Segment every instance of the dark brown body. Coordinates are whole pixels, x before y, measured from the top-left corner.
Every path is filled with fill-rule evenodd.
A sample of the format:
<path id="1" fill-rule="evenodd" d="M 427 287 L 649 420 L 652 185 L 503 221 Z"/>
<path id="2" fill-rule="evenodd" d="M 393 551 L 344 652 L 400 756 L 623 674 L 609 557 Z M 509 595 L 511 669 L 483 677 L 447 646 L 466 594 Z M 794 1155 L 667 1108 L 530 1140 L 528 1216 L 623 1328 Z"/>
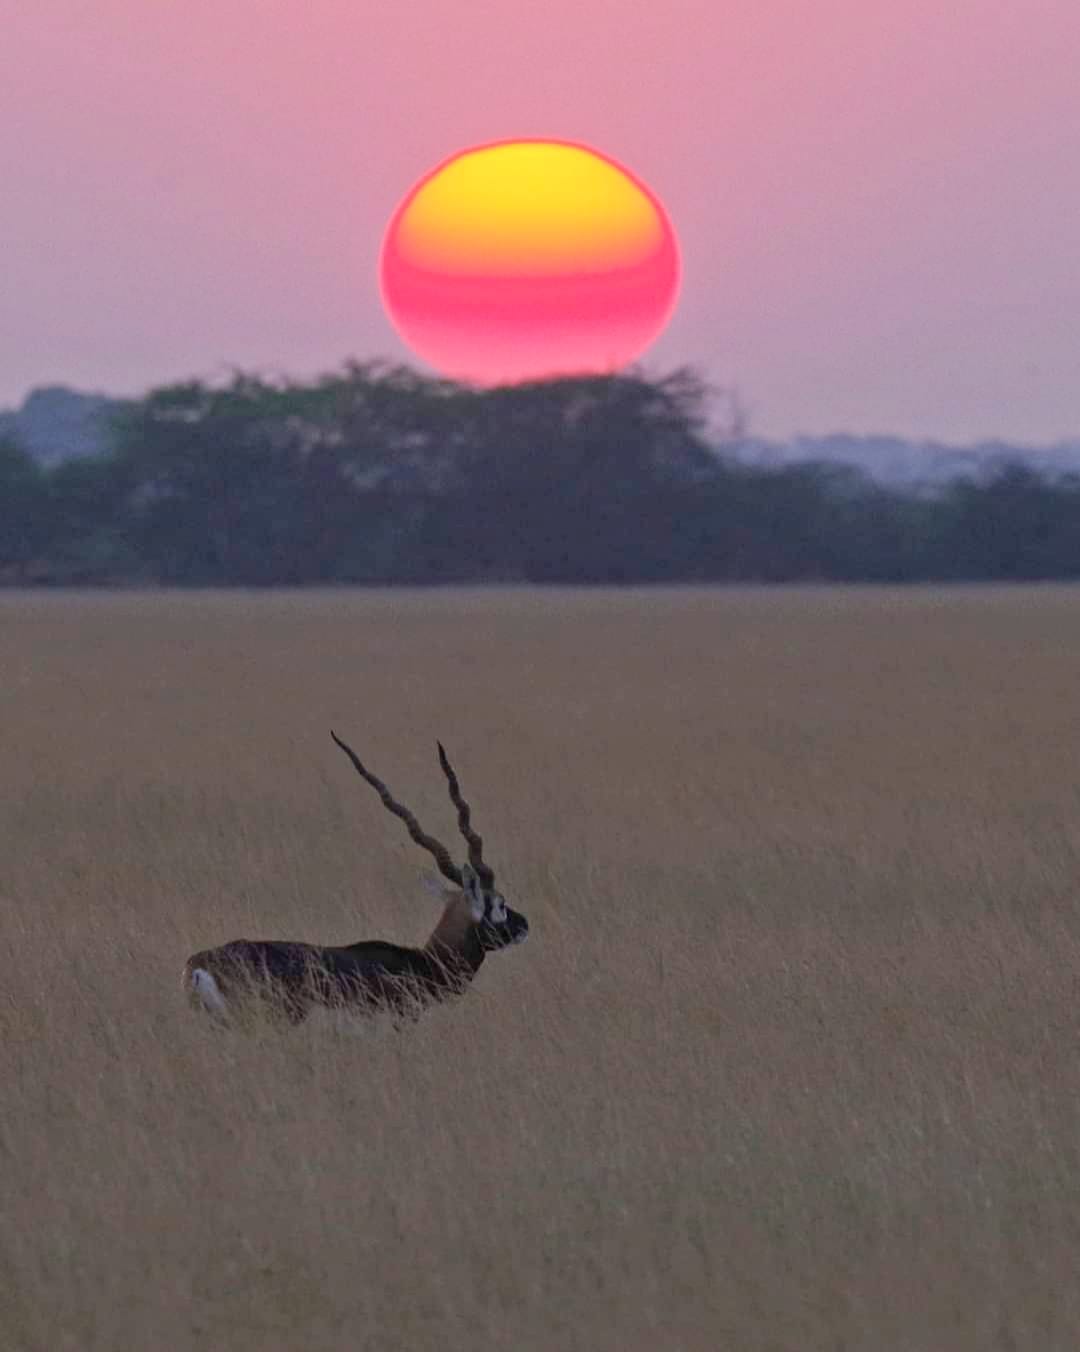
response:
<path id="1" fill-rule="evenodd" d="M 300 1023 L 315 1007 L 349 1008 L 363 1014 L 390 1011 L 401 1014 L 417 1012 L 422 1006 L 463 993 L 483 962 L 486 953 L 478 937 L 458 950 L 417 949 L 380 941 L 364 941 L 345 946 L 322 946 L 300 942 L 237 940 L 193 955 L 184 966 L 183 981 L 193 1000 L 220 1014 L 202 993 L 196 973 L 205 972 L 211 977 L 230 1015 L 260 1007 L 282 1014 L 292 1023 Z"/>

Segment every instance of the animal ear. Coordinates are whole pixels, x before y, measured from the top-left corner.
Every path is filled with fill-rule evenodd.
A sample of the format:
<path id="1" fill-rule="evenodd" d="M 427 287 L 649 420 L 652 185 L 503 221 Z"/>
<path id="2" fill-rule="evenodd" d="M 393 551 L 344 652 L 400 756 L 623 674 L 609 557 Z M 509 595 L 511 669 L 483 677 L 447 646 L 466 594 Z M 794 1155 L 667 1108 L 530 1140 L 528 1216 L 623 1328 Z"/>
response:
<path id="1" fill-rule="evenodd" d="M 428 893 L 445 904 L 448 897 L 456 893 L 458 889 L 447 881 L 443 880 L 440 876 L 428 871 L 423 871 L 420 875 L 421 884 Z"/>
<path id="2" fill-rule="evenodd" d="M 469 906 L 470 914 L 474 923 L 478 923 L 484 919 L 485 913 L 485 905 L 482 887 L 476 872 L 470 864 L 466 863 L 462 868 L 462 889 Z"/>

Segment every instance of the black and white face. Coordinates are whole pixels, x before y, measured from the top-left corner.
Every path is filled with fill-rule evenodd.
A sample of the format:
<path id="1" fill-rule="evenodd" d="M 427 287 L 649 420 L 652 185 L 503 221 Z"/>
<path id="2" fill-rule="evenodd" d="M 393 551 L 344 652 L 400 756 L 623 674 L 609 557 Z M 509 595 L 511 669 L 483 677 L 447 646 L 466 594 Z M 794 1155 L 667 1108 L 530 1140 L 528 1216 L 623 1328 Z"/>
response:
<path id="1" fill-rule="evenodd" d="M 463 890 L 469 905 L 472 918 L 478 929 L 481 943 L 485 951 L 493 951 L 525 941 L 529 928 L 527 919 L 520 913 L 508 907 L 504 897 L 496 891 L 484 889 L 472 868 L 467 864 L 463 870 Z"/>

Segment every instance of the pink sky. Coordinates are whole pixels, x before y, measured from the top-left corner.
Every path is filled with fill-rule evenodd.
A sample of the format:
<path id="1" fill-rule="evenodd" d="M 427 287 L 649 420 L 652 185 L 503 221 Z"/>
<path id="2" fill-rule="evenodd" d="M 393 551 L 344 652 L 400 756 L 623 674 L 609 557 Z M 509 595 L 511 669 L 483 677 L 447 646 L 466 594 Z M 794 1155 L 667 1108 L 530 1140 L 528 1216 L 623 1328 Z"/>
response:
<path id="1" fill-rule="evenodd" d="M 409 359 L 380 308 L 375 264 L 386 220 L 416 178 L 453 150 L 507 136 L 549 136 L 584 141 L 624 162 L 663 198 L 681 239 L 685 281 L 675 318 L 646 361 L 657 372 L 688 361 L 740 391 L 757 432 L 891 431 L 961 440 L 994 434 L 1041 443 L 1080 434 L 1080 0 L 656 0 L 467 0 L 0 0 L 5 119 L 0 127 L 0 405 L 16 403 L 32 385 L 55 381 L 123 393 L 232 365 L 308 375 L 351 356 Z"/>

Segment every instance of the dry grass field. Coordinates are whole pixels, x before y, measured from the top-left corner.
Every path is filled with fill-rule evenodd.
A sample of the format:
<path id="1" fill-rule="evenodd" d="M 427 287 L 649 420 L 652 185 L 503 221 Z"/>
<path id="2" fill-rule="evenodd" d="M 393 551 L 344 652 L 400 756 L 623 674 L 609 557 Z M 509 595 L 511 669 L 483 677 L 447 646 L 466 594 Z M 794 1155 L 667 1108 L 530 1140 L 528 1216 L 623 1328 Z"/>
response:
<path id="1" fill-rule="evenodd" d="M 10 595 L 0 598 L 0 1084 L 0 1344 L 6 1352 L 255 1352 L 670 1350 L 937 1352 L 1077 1348 L 1080 1333 L 1080 591 L 1047 590 L 320 593 L 311 595 Z M 447 742 L 506 892 L 533 924 L 528 944 L 490 958 L 469 996 L 412 1024 L 219 1033 L 186 1007 L 177 979 L 188 952 L 238 936 L 421 942 L 438 908 L 417 881 L 427 861 L 330 742 L 335 726 L 438 835 L 455 838 L 433 742 Z"/>

